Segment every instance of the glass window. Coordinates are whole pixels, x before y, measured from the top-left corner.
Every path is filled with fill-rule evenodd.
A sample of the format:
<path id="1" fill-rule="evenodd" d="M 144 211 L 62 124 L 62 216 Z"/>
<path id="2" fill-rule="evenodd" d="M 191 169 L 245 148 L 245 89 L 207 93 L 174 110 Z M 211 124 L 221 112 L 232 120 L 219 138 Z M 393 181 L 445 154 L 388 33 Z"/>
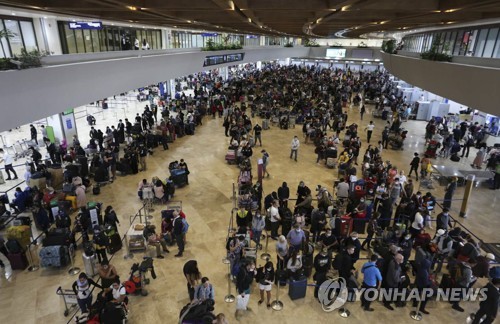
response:
<path id="1" fill-rule="evenodd" d="M 22 32 L 22 36 L 24 41 L 24 45 L 27 51 L 32 51 L 38 49 L 37 45 L 34 31 L 32 22 L 30 21 L 20 21 L 21 30 Z"/>
<path id="2" fill-rule="evenodd" d="M 100 50 L 103 51 L 108 51 L 107 44 L 106 40 L 107 40 L 106 34 L 106 30 L 104 28 L 98 31 L 99 36 Z"/>
<path id="3" fill-rule="evenodd" d="M 489 31 L 486 41 L 485 48 L 482 56 L 484 57 L 491 58 L 492 56 L 496 41 L 499 29 L 500 28 L 491 28 Z"/>
<path id="4" fill-rule="evenodd" d="M 101 50 L 99 44 L 99 35 L 98 30 L 91 30 L 91 36 L 92 44 L 94 52 L 100 52 Z"/>
<path id="5" fill-rule="evenodd" d="M 114 46 L 113 35 L 113 30 L 110 28 L 106 28 L 107 38 L 108 51 L 113 51 L 115 50 Z"/>
<path id="6" fill-rule="evenodd" d="M 74 53 L 78 53 L 76 45 L 76 42 L 74 32 L 73 30 L 69 29 L 69 27 L 66 23 L 65 26 L 65 30 L 66 40 L 68 48 L 68 53 L 70 54 Z"/>
<path id="7" fill-rule="evenodd" d="M 494 49 L 492 57 L 495 58 L 500 58 L 500 32 L 497 36 L 497 40 L 496 42 L 495 49 Z"/>
<path id="8" fill-rule="evenodd" d="M 77 49 L 78 54 L 79 53 L 85 53 L 85 44 L 83 34 L 83 30 L 75 30 L 75 37 Z"/>
<path id="9" fill-rule="evenodd" d="M 6 38 L 2 38 L 1 41 L 1 46 L 0 46 L 2 50 L 2 57 L 10 57 L 10 51 L 8 42 Z M 4 25 L 2 20 L 0 20 L 0 30 L 4 31 Z"/>
<path id="10" fill-rule="evenodd" d="M 481 30 L 478 37 L 476 42 L 476 46 L 474 50 L 474 56 L 477 57 L 481 57 L 485 46 L 487 34 L 488 34 L 488 29 L 481 29 Z"/>
<path id="11" fill-rule="evenodd" d="M 94 51 L 92 45 L 91 35 L 90 34 L 90 30 L 86 29 L 87 30 L 83 30 L 83 34 L 85 47 L 85 52 L 92 52 Z"/>
<path id="12" fill-rule="evenodd" d="M 21 50 L 24 46 L 22 40 L 21 31 L 17 20 L 4 20 L 5 28 L 13 33 L 13 37 L 9 38 L 10 50 L 11 48 L 12 55 L 17 55 L 21 54 Z"/>
<path id="13" fill-rule="evenodd" d="M 478 32 L 478 30 L 473 30 L 470 35 L 469 38 L 469 42 L 466 55 L 469 56 L 473 56 L 475 46 L 477 38 Z"/>
<path id="14" fill-rule="evenodd" d="M 463 42 L 465 31 L 463 30 L 461 30 L 457 32 L 456 40 L 454 45 L 453 48 L 450 45 L 450 50 L 452 50 L 452 54 L 454 55 L 458 55 L 460 51 L 464 46 Z"/>

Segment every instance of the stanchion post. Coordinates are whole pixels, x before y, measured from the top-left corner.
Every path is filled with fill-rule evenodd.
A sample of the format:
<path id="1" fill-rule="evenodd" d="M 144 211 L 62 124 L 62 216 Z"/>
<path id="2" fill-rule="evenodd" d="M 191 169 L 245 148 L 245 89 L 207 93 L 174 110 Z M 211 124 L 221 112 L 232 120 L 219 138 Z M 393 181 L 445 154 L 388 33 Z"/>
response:
<path id="1" fill-rule="evenodd" d="M 422 319 L 422 315 L 420 312 L 420 308 L 421 304 L 424 294 L 424 292 L 421 293 L 423 294 L 421 294 L 417 305 L 414 310 L 410 312 L 410 316 L 413 320 L 417 321 L 421 321 Z"/>
<path id="2" fill-rule="evenodd" d="M 229 262 L 228 264 L 228 273 L 227 277 L 228 285 L 228 293 L 225 297 L 224 300 L 226 303 L 231 303 L 235 301 L 235 297 L 231 292 L 231 268 Z"/>
<path id="3" fill-rule="evenodd" d="M 468 216 L 466 215 L 467 211 L 468 201 L 470 197 L 474 183 L 475 177 L 474 175 L 468 175 L 466 178 L 466 182 L 464 194 L 460 211 L 459 216 L 465 218 Z"/>
<path id="4" fill-rule="evenodd" d="M 280 311 L 282 310 L 284 306 L 282 301 L 279 300 L 280 288 L 280 284 L 278 279 L 276 293 L 276 298 L 271 304 L 271 308 L 276 311 Z"/>
<path id="5" fill-rule="evenodd" d="M 266 238 L 265 249 L 264 253 L 261 254 L 261 259 L 264 260 L 268 260 L 270 258 L 270 254 L 268 252 L 268 246 L 269 236 L 267 232 L 266 233 Z"/>
<path id="6" fill-rule="evenodd" d="M 29 264 L 28 271 L 31 272 L 35 271 L 39 269 L 39 266 L 34 264 L 34 260 L 31 251 L 31 244 L 28 244 L 27 247 L 28 256 L 28 260 Z"/>
<path id="7" fill-rule="evenodd" d="M 70 244 L 69 253 L 71 263 L 71 267 L 68 271 L 68 274 L 73 275 L 75 275 L 79 273 L 80 272 L 80 268 L 74 266 L 74 260 L 73 256 L 74 248 Z"/>

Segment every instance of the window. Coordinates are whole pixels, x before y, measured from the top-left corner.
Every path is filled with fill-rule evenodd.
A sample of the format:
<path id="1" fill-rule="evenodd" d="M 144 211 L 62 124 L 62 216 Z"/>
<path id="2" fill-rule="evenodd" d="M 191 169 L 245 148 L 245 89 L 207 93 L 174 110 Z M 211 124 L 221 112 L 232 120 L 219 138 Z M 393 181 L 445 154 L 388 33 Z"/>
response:
<path id="1" fill-rule="evenodd" d="M 491 58 L 493 53 L 493 49 L 494 49 L 498 34 L 499 30 L 499 28 L 491 28 L 489 31 L 486 41 L 484 51 L 482 56 L 487 58 Z"/>
<path id="2" fill-rule="evenodd" d="M 32 22 L 28 21 L 20 21 L 20 23 L 24 45 L 24 46 L 28 52 L 29 51 L 37 50 L 38 48 L 34 31 Z"/>
<path id="3" fill-rule="evenodd" d="M 94 52 L 95 52 L 104 51 L 100 49 L 99 42 L 99 31 L 97 30 L 91 30 L 91 35 L 92 45 Z"/>
<path id="4" fill-rule="evenodd" d="M 496 46 L 495 44 L 495 49 L 494 49 L 492 57 L 495 58 L 500 58 L 500 32 L 499 35 L 497 37 Z"/>
<path id="5" fill-rule="evenodd" d="M 6 38 L 2 38 L 1 41 L 1 46 L 0 46 L 2 50 L 2 57 L 9 57 L 11 56 L 10 51 L 8 40 Z M 2 30 L 3 32 L 4 28 L 3 22 L 1 19 L 0 22 L 0 30 Z"/>
<path id="6" fill-rule="evenodd" d="M 77 53 L 85 53 L 85 46 L 83 34 L 83 30 L 75 30 L 75 37 L 77 49 Z"/>
<path id="7" fill-rule="evenodd" d="M 12 55 L 17 55 L 21 54 L 21 50 L 24 46 L 23 47 L 22 36 L 21 31 L 19 25 L 19 21 L 15 20 L 4 20 L 5 28 L 9 30 L 14 34 L 13 37 L 9 38 L 8 42 L 9 42 Z"/>
<path id="8" fill-rule="evenodd" d="M 488 32 L 488 29 L 481 29 L 481 30 L 478 37 L 476 42 L 476 46 L 474 52 L 474 56 L 477 57 L 481 57 L 484 49 Z"/>
<path id="9" fill-rule="evenodd" d="M 92 41 L 90 33 L 90 30 L 83 30 L 83 34 L 85 47 L 85 52 L 94 52 L 93 46 L 92 45 Z"/>
<path id="10" fill-rule="evenodd" d="M 458 55 L 463 46 L 464 48 L 463 42 L 464 34 L 465 34 L 464 30 L 461 30 L 457 32 L 456 37 L 455 43 L 453 47 L 452 48 L 450 44 L 450 50 L 452 50 L 452 54 L 454 55 Z"/>

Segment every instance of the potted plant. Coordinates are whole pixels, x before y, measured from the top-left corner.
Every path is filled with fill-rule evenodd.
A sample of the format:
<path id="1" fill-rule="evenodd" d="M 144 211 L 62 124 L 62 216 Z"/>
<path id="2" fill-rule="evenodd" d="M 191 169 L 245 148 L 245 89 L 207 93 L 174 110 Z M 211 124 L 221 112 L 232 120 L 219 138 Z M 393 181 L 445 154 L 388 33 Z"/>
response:
<path id="1" fill-rule="evenodd" d="M 395 54 L 396 52 L 396 42 L 394 39 L 390 39 L 392 40 L 383 41 L 382 46 L 382 50 L 386 53 L 391 54 Z"/>
<path id="2" fill-rule="evenodd" d="M 7 40 L 16 36 L 17 35 L 10 30 L 8 29 L 3 29 L 1 30 L 0 31 L 0 45 L 2 49 L 2 53 L 5 58 L 7 57 L 3 43 L 3 41 L 1 41 L 5 38 Z"/>

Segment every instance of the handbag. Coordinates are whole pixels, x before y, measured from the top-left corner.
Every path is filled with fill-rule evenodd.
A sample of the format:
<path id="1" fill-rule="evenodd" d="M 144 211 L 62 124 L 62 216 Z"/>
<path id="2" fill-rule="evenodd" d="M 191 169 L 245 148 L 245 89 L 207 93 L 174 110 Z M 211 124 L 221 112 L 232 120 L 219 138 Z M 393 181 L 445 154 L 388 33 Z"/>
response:
<path id="1" fill-rule="evenodd" d="M 236 298 L 236 310 L 246 310 L 249 300 L 250 295 L 246 294 L 243 296 L 241 294 L 238 294 Z"/>

